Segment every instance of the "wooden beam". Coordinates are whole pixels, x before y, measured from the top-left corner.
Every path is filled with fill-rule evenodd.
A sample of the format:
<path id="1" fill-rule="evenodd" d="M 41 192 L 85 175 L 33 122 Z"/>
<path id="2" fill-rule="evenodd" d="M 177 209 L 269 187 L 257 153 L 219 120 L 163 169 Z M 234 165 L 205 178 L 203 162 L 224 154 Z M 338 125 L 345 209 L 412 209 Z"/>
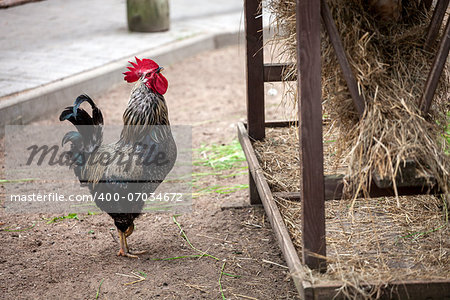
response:
<path id="1" fill-rule="evenodd" d="M 244 0 L 245 25 L 246 39 L 246 71 L 247 89 L 246 93 L 247 97 L 247 110 L 248 132 L 251 137 L 256 140 L 264 139 L 265 135 L 264 120 L 265 122 L 264 105 L 264 98 L 263 45 L 263 28 L 261 10 L 261 0 Z"/>
<path id="2" fill-rule="evenodd" d="M 249 165 L 249 171 L 254 179 L 260 198 L 279 244 L 296 286 L 298 290 L 302 289 L 301 281 L 303 271 L 302 271 L 300 259 L 290 237 L 278 208 L 274 200 L 270 189 L 266 181 L 262 171 L 250 140 L 247 131 L 242 123 L 238 123 L 238 137 Z"/>
<path id="3" fill-rule="evenodd" d="M 343 196 L 343 189 L 344 185 L 343 181 L 344 175 L 337 174 L 335 175 L 328 175 L 324 177 L 325 193 L 325 201 L 345 199 Z M 426 185 L 422 186 L 407 187 L 405 186 L 401 187 L 397 187 L 399 197 L 400 196 L 422 195 L 427 194 L 437 194 L 441 193 L 440 188 L 436 185 L 431 186 Z M 372 182 L 369 192 L 369 196 L 372 198 L 383 197 L 387 197 L 396 196 L 394 191 L 392 187 L 385 188 L 381 188 L 376 185 L 375 182 Z M 301 193 L 297 192 L 276 192 L 274 196 L 293 201 L 301 201 Z M 362 193 L 359 197 L 363 197 Z"/>
<path id="4" fill-rule="evenodd" d="M 298 100 L 300 127 L 299 126 L 301 171 L 302 177 L 301 181 L 302 201 L 302 217 L 303 261 L 308 267 L 322 271 L 326 271 L 326 261 L 315 254 L 325 257 L 326 253 L 325 230 L 324 191 L 323 164 L 322 126 L 321 83 L 320 20 L 320 1 L 297 0 L 296 19 L 298 48 L 297 52 L 298 82 Z"/>
<path id="5" fill-rule="evenodd" d="M 268 128 L 282 128 L 287 127 L 298 126 L 298 121 L 290 120 L 292 121 L 279 121 L 273 120 L 275 121 L 268 121 L 265 123 L 265 127 Z"/>
<path id="6" fill-rule="evenodd" d="M 428 52 L 431 49 L 438 35 L 440 29 L 450 0 L 438 0 L 433 13 L 432 19 L 428 28 L 426 37 L 425 42 L 425 48 Z M 426 7 L 427 3 L 425 3 Z"/>
<path id="7" fill-rule="evenodd" d="M 356 81 L 349 63 L 337 29 L 330 10 L 325 0 L 321 0 L 321 16 L 336 54 L 337 58 L 342 70 L 344 78 L 346 82 L 356 109 L 361 119 L 365 109 L 365 103 L 363 98 L 359 91 Z"/>
<path id="8" fill-rule="evenodd" d="M 365 283 L 360 286 L 366 290 L 370 290 L 374 288 L 378 289 L 377 298 L 383 300 L 394 299 L 399 300 L 403 299 L 416 300 L 421 300 L 428 299 L 432 300 L 437 299 L 450 299 L 450 280 L 409 280 L 407 281 L 394 281 L 382 286 L 378 283 Z M 310 296 L 301 299 L 310 300 L 325 300 L 332 299 L 341 300 L 348 299 L 340 290 L 344 284 L 343 282 L 335 281 L 329 282 L 321 282 L 314 284 L 309 284 L 305 282 L 304 294 Z"/>
<path id="9" fill-rule="evenodd" d="M 274 63 L 270 64 L 264 64 L 264 81 L 266 82 L 270 82 L 291 81 L 295 81 L 297 77 L 296 78 L 296 73 L 291 76 L 287 78 L 283 78 L 283 74 L 285 69 L 287 68 L 291 68 L 293 64 L 287 63 Z"/>
<path id="10" fill-rule="evenodd" d="M 440 42 L 439 48 L 437 53 L 432 64 L 432 66 L 425 85 L 425 89 L 420 102 L 422 111 L 425 116 L 430 109 L 431 105 L 439 80 L 447 59 L 449 53 L 450 47 L 450 18 L 448 18 L 444 33 Z"/>

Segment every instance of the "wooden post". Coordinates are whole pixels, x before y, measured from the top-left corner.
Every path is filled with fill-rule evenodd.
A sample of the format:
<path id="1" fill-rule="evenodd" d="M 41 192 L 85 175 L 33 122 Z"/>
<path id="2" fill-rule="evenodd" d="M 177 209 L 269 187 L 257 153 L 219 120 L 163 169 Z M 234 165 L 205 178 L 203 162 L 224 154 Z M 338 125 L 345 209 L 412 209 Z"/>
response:
<path id="1" fill-rule="evenodd" d="M 426 38 L 425 43 L 425 48 L 426 50 L 430 50 L 434 43 L 437 37 L 444 18 L 447 8 L 449 4 L 449 0 L 438 0 L 438 1 L 434 9 L 433 15 L 428 29 Z"/>
<path id="2" fill-rule="evenodd" d="M 450 17 L 447 21 L 446 27 L 439 46 L 438 51 L 434 60 L 429 74 L 425 85 L 425 89 L 420 102 L 423 114 L 426 115 L 430 109 L 433 97 L 436 89 L 447 58 L 449 53 L 450 47 Z"/>
<path id="3" fill-rule="evenodd" d="M 261 0 L 244 0 L 245 20 L 246 44 L 246 60 L 247 92 L 247 128 L 249 136 L 255 140 L 259 140 L 264 139 L 265 135 L 264 95 L 263 46 L 263 28 L 262 17 L 260 12 Z"/>
<path id="4" fill-rule="evenodd" d="M 130 31 L 145 32 L 157 32 L 170 30 L 170 21 L 169 0 L 127 0 L 127 13 L 128 27 Z"/>
<path id="5" fill-rule="evenodd" d="M 301 184 L 302 202 L 303 261 L 308 267 L 322 271 L 326 271 L 326 263 L 323 258 L 326 254 L 325 229 L 325 212 L 324 189 L 323 158 L 322 129 L 321 80 L 320 24 L 320 1 L 312 0 L 297 0 L 296 17 L 298 45 L 297 49 L 299 110 L 299 117 L 301 168 L 302 180 Z M 318 258 L 315 254 L 322 256 Z"/>
<path id="6" fill-rule="evenodd" d="M 258 205 L 262 204 L 262 202 L 258 191 L 257 186 L 254 179 L 252 174 L 249 171 L 249 194 L 250 204 L 253 205 Z"/>
<path id="7" fill-rule="evenodd" d="M 363 98 L 359 92 L 357 84 L 348 60 L 337 29 L 331 13 L 329 8 L 325 0 L 321 0 L 321 13 L 324 24 L 334 49 L 348 87 L 354 104 L 360 118 L 361 118 L 364 112 L 365 108 L 365 103 Z"/>

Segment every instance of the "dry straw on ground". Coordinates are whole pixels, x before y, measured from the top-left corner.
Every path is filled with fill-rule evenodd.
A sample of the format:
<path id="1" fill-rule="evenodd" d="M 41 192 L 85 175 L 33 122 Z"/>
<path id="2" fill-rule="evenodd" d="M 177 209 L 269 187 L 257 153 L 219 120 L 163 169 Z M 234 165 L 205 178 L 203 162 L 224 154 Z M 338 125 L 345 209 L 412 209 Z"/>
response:
<path id="1" fill-rule="evenodd" d="M 348 212 L 348 207 L 352 201 L 330 201 L 326 202 L 327 250 L 328 271 L 324 274 L 305 270 L 305 274 L 311 274 L 303 279 L 314 283 L 321 282 L 337 281 L 343 283 L 340 292 L 350 299 L 376 299 L 379 289 L 388 282 L 396 280 L 447 280 L 450 276 L 449 262 L 450 233 L 446 221 L 441 219 L 442 201 L 438 198 L 427 196 L 418 197 L 400 197 L 401 208 L 397 207 L 395 198 L 389 198 L 365 200 L 357 200 L 355 204 L 356 210 L 353 221 Z M 301 249 L 302 245 L 301 229 L 301 210 L 298 204 L 282 199 L 276 199 L 296 249 Z M 374 286 L 370 289 L 362 288 L 370 283 Z"/>
<path id="2" fill-rule="evenodd" d="M 399 197 L 400 206 L 398 208 L 395 197 L 364 199 L 327 201 L 325 206 L 326 218 L 326 234 L 328 269 L 324 275 L 305 268 L 304 274 L 310 274 L 303 279 L 314 283 L 335 281 L 343 283 L 340 292 L 350 299 L 376 299 L 378 291 L 388 282 L 396 280 L 444 280 L 450 278 L 450 229 L 448 225 L 448 214 L 443 197 L 429 196 Z M 298 141 L 295 137 L 296 127 L 268 129 L 265 141 L 254 142 L 255 149 L 272 192 L 298 191 L 300 181 L 298 151 Z M 275 197 L 276 201 L 297 251 L 301 256 L 302 242 L 301 224 L 302 214 L 300 202 Z M 341 173 L 336 155 L 336 143 L 332 125 L 328 124 L 324 129 L 324 146 L 325 174 Z M 368 283 L 375 284 L 373 288 L 368 290 L 361 287 Z M 349 207 L 353 204 L 354 208 L 353 216 L 349 214 Z"/>

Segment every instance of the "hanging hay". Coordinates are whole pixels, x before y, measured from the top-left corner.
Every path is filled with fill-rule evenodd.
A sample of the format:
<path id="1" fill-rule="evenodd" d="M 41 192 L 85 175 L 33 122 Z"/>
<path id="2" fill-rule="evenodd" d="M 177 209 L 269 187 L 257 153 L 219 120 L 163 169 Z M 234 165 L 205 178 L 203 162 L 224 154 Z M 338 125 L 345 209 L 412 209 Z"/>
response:
<path id="1" fill-rule="evenodd" d="M 406 161 L 415 161 L 418 175 L 426 180 L 435 180 L 444 192 L 448 193 L 450 184 L 450 160 L 449 156 L 450 146 L 444 137 L 450 106 L 449 102 L 450 74 L 448 61 L 441 76 L 429 115 L 422 116 L 419 107 L 419 102 L 437 47 L 437 42 L 429 52 L 424 50 L 424 39 L 432 15 L 420 5 L 420 1 L 403 1 L 403 8 L 398 20 L 391 22 L 378 18 L 367 6 L 367 0 L 327 0 L 361 93 L 366 103 L 366 111 L 360 121 L 327 34 L 322 33 L 322 92 L 324 112 L 330 116 L 339 130 L 336 155 L 340 156 L 348 169 L 345 190 L 347 194 L 355 196 L 362 192 L 367 195 L 374 174 L 392 181 L 396 191 L 396 180 L 391 180 L 401 176 L 401 170 Z M 288 62 L 296 62 L 295 10 L 296 4 L 294 0 L 269 0 L 268 7 L 275 17 L 273 24 L 275 31 L 273 42 L 281 46 L 281 59 Z M 289 84 L 285 95 L 296 100 L 296 84 Z M 285 79 L 297 71 L 295 65 L 291 69 L 285 70 Z"/>

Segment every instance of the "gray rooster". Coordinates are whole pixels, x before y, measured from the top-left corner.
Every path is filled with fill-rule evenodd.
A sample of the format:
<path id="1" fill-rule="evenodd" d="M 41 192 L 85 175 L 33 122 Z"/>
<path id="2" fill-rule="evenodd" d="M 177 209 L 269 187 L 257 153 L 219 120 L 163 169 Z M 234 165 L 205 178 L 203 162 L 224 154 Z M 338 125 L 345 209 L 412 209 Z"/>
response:
<path id="1" fill-rule="evenodd" d="M 136 254 L 141 254 L 146 252 L 130 252 L 126 238 L 134 231 L 134 221 L 141 213 L 145 202 L 137 196 L 143 193 L 152 194 L 172 169 L 177 156 L 177 149 L 171 131 L 168 115 L 168 109 L 163 95 L 167 91 L 168 83 L 165 77 L 161 73 L 162 68 L 151 59 L 136 59 L 136 63 L 130 62 L 129 71 L 124 73 L 126 82 L 136 82 L 123 115 L 124 126 L 118 141 L 111 144 L 102 144 L 103 136 L 102 130 L 103 118 L 100 110 L 89 96 L 81 95 L 76 99 L 74 105 L 64 109 L 60 116 L 60 121 L 68 120 L 76 127 L 78 131 L 70 131 L 63 137 L 62 144 L 71 143 L 70 157 L 75 174 L 83 185 L 88 186 L 97 206 L 111 216 L 118 231 L 120 242 L 119 256 L 138 258 Z M 84 102 L 88 102 L 92 109 L 92 116 L 79 106 Z"/>

